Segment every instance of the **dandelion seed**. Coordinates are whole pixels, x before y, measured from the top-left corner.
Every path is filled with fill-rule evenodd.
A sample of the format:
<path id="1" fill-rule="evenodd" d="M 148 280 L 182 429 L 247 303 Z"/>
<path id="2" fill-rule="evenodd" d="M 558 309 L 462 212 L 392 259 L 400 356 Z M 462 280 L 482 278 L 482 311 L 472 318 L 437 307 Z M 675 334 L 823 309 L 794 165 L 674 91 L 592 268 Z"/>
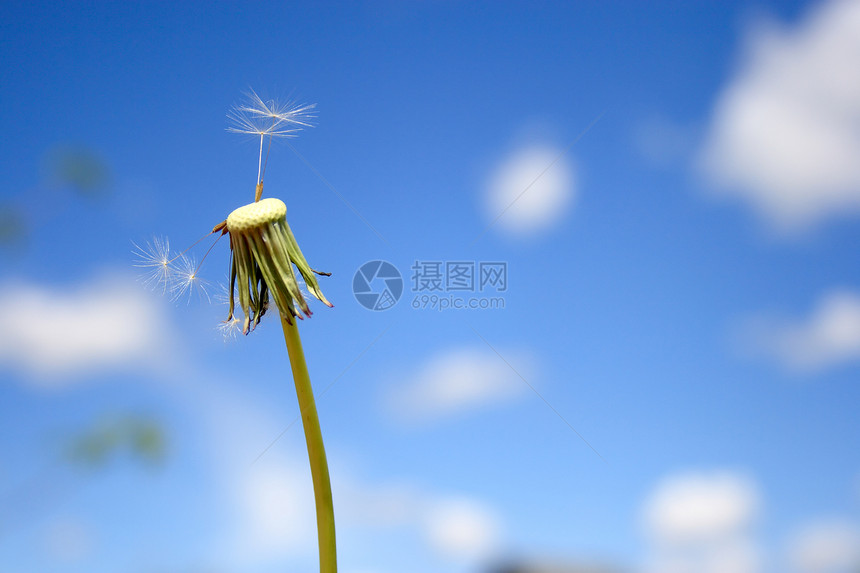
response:
<path id="1" fill-rule="evenodd" d="M 140 268 L 148 269 L 141 278 L 146 286 L 154 290 L 161 290 L 164 295 L 171 289 L 172 280 L 176 270 L 172 264 L 168 239 L 156 237 L 143 247 L 135 243 L 133 252 L 138 261 L 133 265 Z"/>
<path id="2" fill-rule="evenodd" d="M 189 303 L 194 292 L 197 292 L 201 298 L 211 301 L 208 291 L 209 286 L 207 282 L 200 278 L 198 273 L 200 264 L 199 266 L 193 257 L 183 254 L 176 259 L 176 271 L 171 288 L 171 299 L 175 302 L 187 297 Z"/>
<path id="3" fill-rule="evenodd" d="M 265 102 L 251 89 L 247 95 L 248 101 L 244 104 L 234 106 L 227 115 L 233 124 L 227 130 L 231 132 L 257 136 L 284 137 L 292 137 L 304 127 L 313 127 L 312 121 L 314 117 L 312 111 L 317 104 L 297 104 L 292 102 L 285 104 L 280 104 L 272 100 Z"/>
<path id="4" fill-rule="evenodd" d="M 280 104 L 272 100 L 265 102 L 252 90 L 247 93 L 247 103 L 235 106 L 227 114 L 233 125 L 227 128 L 229 132 L 260 136 L 257 183 L 255 202 L 260 200 L 262 194 L 263 178 L 265 170 L 263 162 L 263 150 L 265 138 L 269 136 L 269 150 L 274 137 L 292 137 L 304 127 L 312 127 L 312 114 L 315 104 L 300 105 L 294 103 Z M 268 159 L 268 150 L 266 156 L 266 164 Z"/>
<path id="5" fill-rule="evenodd" d="M 217 329 L 223 337 L 226 342 L 236 338 L 238 334 L 242 331 L 242 320 L 235 317 L 234 318 L 223 321 L 218 324 Z"/>
<path id="6" fill-rule="evenodd" d="M 293 102 L 289 102 L 285 104 L 280 104 L 272 99 L 265 103 L 252 89 L 247 93 L 248 103 L 244 105 L 234 106 L 235 109 L 261 117 L 268 118 L 274 120 L 287 122 L 307 127 L 312 127 L 311 121 L 315 116 L 311 115 L 316 104 L 299 105 Z"/>

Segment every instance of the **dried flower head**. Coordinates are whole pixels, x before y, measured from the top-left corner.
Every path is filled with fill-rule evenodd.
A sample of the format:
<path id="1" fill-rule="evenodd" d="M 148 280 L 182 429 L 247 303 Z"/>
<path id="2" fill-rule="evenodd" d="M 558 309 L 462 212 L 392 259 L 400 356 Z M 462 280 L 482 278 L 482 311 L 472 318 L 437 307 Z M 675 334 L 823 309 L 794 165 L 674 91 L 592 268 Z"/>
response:
<path id="1" fill-rule="evenodd" d="M 227 321 L 233 320 L 236 292 L 245 318 L 243 331 L 246 335 L 260 320 L 267 310 L 270 292 L 284 318 L 291 323 L 293 317 L 303 318 L 312 314 L 298 284 L 293 265 L 297 268 L 311 294 L 329 307 L 333 306 L 322 294 L 314 273 L 326 276 L 330 274 L 312 270 L 298 245 L 286 220 L 286 205 L 278 199 L 268 198 L 234 210 L 227 219 L 225 231 L 229 233 L 232 253 L 230 283 L 230 307 Z"/>
<path id="2" fill-rule="evenodd" d="M 135 253 L 139 259 L 137 265 L 146 269 L 145 281 L 150 286 L 171 294 L 173 301 L 190 297 L 190 293 L 195 290 L 209 300 L 208 284 L 197 274 L 201 266 L 187 252 L 208 236 L 229 234 L 231 251 L 230 287 L 225 294 L 229 302 L 228 318 L 219 327 L 226 338 L 232 335 L 240 323 L 245 334 L 257 325 L 269 307 L 270 294 L 287 322 L 292 323 L 292 318 L 312 315 L 306 299 L 312 296 L 332 307 L 322 293 L 314 274 L 330 275 L 310 269 L 286 221 L 286 205 L 278 199 L 261 199 L 265 166 L 263 162 L 263 145 L 266 138 L 289 137 L 304 127 L 310 127 L 314 105 L 280 104 L 274 101 L 265 101 L 253 91 L 248 91 L 246 102 L 235 106 L 228 115 L 233 123 L 229 131 L 259 136 L 260 142 L 255 202 L 233 211 L 227 219 L 214 227 L 212 231 L 178 254 L 171 254 L 167 241 L 156 239 L 142 247 L 135 244 Z M 236 298 L 244 316 L 244 322 L 234 316 Z M 204 254 L 203 261 L 216 243 L 217 239 Z M 299 270 L 298 275 L 293 271 L 293 264 Z"/>

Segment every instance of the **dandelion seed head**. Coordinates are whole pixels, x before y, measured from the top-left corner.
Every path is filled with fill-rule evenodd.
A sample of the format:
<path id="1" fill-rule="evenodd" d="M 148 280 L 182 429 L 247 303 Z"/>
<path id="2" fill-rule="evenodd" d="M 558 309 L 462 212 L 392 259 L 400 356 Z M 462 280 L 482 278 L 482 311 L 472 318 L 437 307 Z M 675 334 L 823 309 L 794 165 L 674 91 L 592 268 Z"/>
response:
<path id="1" fill-rule="evenodd" d="M 305 127 L 313 127 L 313 110 L 317 104 L 298 104 L 294 102 L 280 103 L 274 100 L 265 101 L 251 89 L 246 95 L 246 102 L 234 106 L 228 113 L 228 118 L 232 124 L 226 129 L 230 132 L 257 136 L 284 137 L 295 137 L 296 133 Z"/>
<path id="2" fill-rule="evenodd" d="M 186 299 L 189 304 L 192 296 L 195 292 L 202 298 L 211 301 L 208 290 L 210 285 L 198 275 L 199 266 L 194 257 L 184 254 L 175 259 L 176 272 L 171 288 L 171 297 L 174 302 Z"/>
<path id="3" fill-rule="evenodd" d="M 133 266 L 146 269 L 141 278 L 146 286 L 154 290 L 160 290 L 165 294 L 172 289 L 172 282 L 175 275 L 176 269 L 170 256 L 169 242 L 167 238 L 155 237 L 142 246 L 134 243 L 133 253 L 137 260 Z"/>
<path id="4" fill-rule="evenodd" d="M 242 333 L 242 320 L 234 317 L 234 318 L 223 321 L 218 324 L 217 329 L 223 337 L 226 342 L 236 338 L 241 331 Z"/>

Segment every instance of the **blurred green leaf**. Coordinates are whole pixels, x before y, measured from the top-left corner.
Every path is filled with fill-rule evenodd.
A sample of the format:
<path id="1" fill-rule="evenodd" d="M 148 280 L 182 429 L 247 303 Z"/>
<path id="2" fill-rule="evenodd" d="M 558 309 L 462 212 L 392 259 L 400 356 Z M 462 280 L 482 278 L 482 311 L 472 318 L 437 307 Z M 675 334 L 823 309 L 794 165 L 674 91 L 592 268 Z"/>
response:
<path id="1" fill-rule="evenodd" d="M 166 440 L 165 435 L 161 427 L 152 421 L 140 421 L 133 430 L 132 435 L 132 448 L 134 452 L 142 458 L 150 462 L 162 462 L 166 453 Z"/>
<path id="2" fill-rule="evenodd" d="M 162 462 L 166 455 L 166 436 L 161 426 L 154 420 L 132 416 L 124 416 L 99 423 L 94 427 L 73 437 L 68 448 L 68 456 L 71 462 L 89 467 L 98 467 L 104 465 L 112 458 L 123 452 L 127 452 L 144 463 L 152 465 Z"/>
<path id="3" fill-rule="evenodd" d="M 55 149 L 49 153 L 47 162 L 49 178 L 54 183 L 58 185 L 71 188 L 82 195 L 96 197 L 105 193 L 110 180 L 109 171 L 106 163 L 96 152 L 81 146 L 64 146 Z"/>
<path id="4" fill-rule="evenodd" d="M 11 205 L 0 204 L 0 246 L 12 246 L 20 243 L 24 240 L 27 230 L 27 226 L 25 221 L 18 209 Z"/>

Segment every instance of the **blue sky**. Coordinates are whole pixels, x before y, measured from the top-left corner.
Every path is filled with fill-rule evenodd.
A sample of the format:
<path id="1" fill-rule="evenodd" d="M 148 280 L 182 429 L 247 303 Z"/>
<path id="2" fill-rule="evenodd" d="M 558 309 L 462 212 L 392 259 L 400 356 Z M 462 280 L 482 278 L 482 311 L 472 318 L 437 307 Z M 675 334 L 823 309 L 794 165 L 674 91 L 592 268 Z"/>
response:
<path id="1" fill-rule="evenodd" d="M 301 326 L 333 475 L 342 572 L 481 572 L 507 562 L 603 563 L 614 570 L 656 573 L 832 573 L 855 570 L 860 562 L 860 427 L 856 413 L 860 359 L 860 277 L 854 245 L 860 244 L 860 9 L 856 2 L 826 2 L 580 3 L 408 2 L 337 4 L 6 3 L 0 10 L 2 223 L 0 305 L 0 570 L 13 572 L 312 571 L 317 566 L 310 477 L 300 424 L 287 428 L 298 412 L 278 321 L 265 320 L 253 334 L 224 340 L 216 327 L 227 315 L 220 300 L 230 258 L 226 241 L 218 242 L 199 269 L 210 294 L 174 300 L 143 285 L 132 250 L 164 236 L 177 254 L 253 197 L 257 143 L 228 131 L 227 113 L 252 88 L 266 99 L 316 104 L 316 126 L 271 147 L 264 193 L 286 201 L 290 224 L 312 266 L 332 272 L 320 282 L 334 309 L 318 305 Z M 411 284 L 414 262 L 505 262 L 509 284 L 504 292 L 443 292 L 463 300 L 497 297 L 505 308 L 429 310 Z M 120 439 L 96 467 L 68 458 L 69 445 L 125 427 L 123 419 L 157 424 L 167 447 L 154 465 Z M 393 309 L 369 312 L 353 298 L 353 276 L 362 263 L 387 259 L 402 272 L 406 290 Z M 61 167 L 70 161 L 104 175 L 89 184 Z M 189 252 L 200 261 L 211 243 L 205 240 Z"/>

